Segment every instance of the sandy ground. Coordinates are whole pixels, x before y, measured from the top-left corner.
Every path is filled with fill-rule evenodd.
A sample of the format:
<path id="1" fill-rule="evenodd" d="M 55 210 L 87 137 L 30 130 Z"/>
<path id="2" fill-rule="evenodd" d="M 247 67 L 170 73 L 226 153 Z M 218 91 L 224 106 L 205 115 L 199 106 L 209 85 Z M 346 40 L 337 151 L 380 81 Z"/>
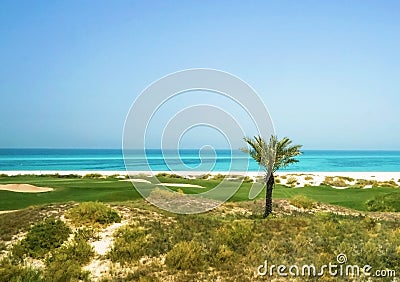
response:
<path id="1" fill-rule="evenodd" d="M 33 185 L 27 184 L 3 184 L 5 185 L 0 185 L 0 190 L 10 191 L 12 192 L 31 193 L 37 193 L 48 192 L 53 190 L 53 188 L 42 187 L 38 187 Z"/>
<path id="2" fill-rule="evenodd" d="M 100 281 L 103 274 L 109 272 L 110 268 L 112 264 L 110 260 L 103 257 L 110 251 L 113 246 L 114 242 L 114 234 L 116 230 L 129 223 L 129 219 L 124 219 L 119 223 L 115 223 L 99 231 L 98 236 L 99 234 L 99 240 L 91 242 L 90 244 L 93 248 L 95 252 L 95 257 L 88 265 L 84 266 L 84 270 L 89 271 L 91 277 L 91 281 Z"/>
<path id="3" fill-rule="evenodd" d="M 385 181 L 393 181 L 400 185 L 400 172 L 295 172 L 287 173 L 279 172 L 275 174 L 277 179 L 279 179 L 281 184 L 286 184 L 289 178 L 296 178 L 297 181 L 294 186 L 297 187 L 303 187 L 306 185 L 317 186 L 324 182 L 325 177 L 346 177 L 353 178 L 355 181 L 345 181 L 350 186 L 355 185 L 358 179 L 369 180 L 373 180 L 382 182 Z M 339 189 L 346 189 L 346 187 L 333 187 Z M 373 185 L 368 185 L 364 188 L 371 188 Z"/>

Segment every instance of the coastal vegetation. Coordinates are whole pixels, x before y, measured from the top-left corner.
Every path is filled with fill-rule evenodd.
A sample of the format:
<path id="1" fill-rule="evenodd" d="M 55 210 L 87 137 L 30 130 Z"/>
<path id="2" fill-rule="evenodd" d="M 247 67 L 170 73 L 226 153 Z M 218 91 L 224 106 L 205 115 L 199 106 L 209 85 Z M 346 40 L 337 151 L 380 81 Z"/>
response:
<path id="1" fill-rule="evenodd" d="M 306 210 L 293 209 L 283 201 L 274 201 L 274 215 L 263 220 L 263 199 L 257 201 L 228 203 L 212 211 L 197 215 L 180 215 L 162 211 L 141 200 L 110 205 L 105 205 L 122 217 L 124 223 L 112 233 L 114 240 L 104 255 L 97 254 L 93 246 L 102 236 L 102 228 L 98 229 L 99 238 L 93 237 L 67 220 L 62 220 L 62 230 L 70 229 L 73 233 L 65 232 L 70 239 L 61 238 L 58 244 L 51 247 L 40 246 L 39 254 L 34 261 L 27 250 L 23 263 L 19 261 L 20 256 L 14 253 L 13 249 L 33 234 L 42 234 L 48 238 L 48 233 L 57 238 L 62 234 L 51 228 L 77 206 L 58 205 L 46 206 L 46 210 L 38 220 L 22 234 L 15 230 L 10 235 L 13 239 L 2 253 L 0 261 L 0 281 L 118 281 L 202 281 L 206 280 L 237 281 L 258 281 L 269 277 L 257 277 L 257 268 L 267 260 L 271 264 L 300 265 L 312 263 L 318 268 L 325 264 L 336 263 L 338 254 L 346 254 L 349 264 L 362 266 L 368 264 L 375 269 L 390 269 L 399 271 L 400 222 L 397 217 L 378 218 L 375 214 L 357 213 L 349 209 L 336 209 L 328 205 L 325 212 L 317 211 L 311 213 Z M 1 223 L 16 219 L 13 213 L 1 214 L 0 229 L 7 228 Z M 343 281 L 343 277 L 332 277 L 326 272 L 324 276 L 318 278 L 319 281 Z M 29 208 L 30 214 L 39 213 L 44 207 Z M 311 201 L 295 196 L 293 200 L 303 204 Z M 293 281 L 304 281 L 305 277 L 293 277 Z M 380 281 L 391 281 L 393 277 L 388 277 Z M 275 271 L 271 278 L 279 279 Z M 102 271 L 95 271 L 101 265 Z M 368 279 L 364 275 L 361 280 Z"/>
<path id="2" fill-rule="evenodd" d="M 104 204 L 100 202 L 84 202 L 70 209 L 68 213 L 66 213 L 66 218 L 71 220 L 75 226 L 102 226 L 121 221 L 120 215 L 112 209 L 108 207 Z"/>

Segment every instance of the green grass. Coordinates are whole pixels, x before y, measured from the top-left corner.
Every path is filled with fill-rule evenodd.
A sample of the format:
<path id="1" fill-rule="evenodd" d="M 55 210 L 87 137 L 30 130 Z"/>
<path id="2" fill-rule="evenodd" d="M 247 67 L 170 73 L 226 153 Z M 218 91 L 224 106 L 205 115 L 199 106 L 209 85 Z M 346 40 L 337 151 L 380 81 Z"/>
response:
<path id="1" fill-rule="evenodd" d="M 122 202 L 140 199 L 141 195 L 135 189 L 129 181 L 120 181 L 114 178 L 62 178 L 55 176 L 41 176 L 23 175 L 25 176 L 4 177 L 0 177 L 0 184 L 13 183 L 26 183 L 38 186 L 49 187 L 54 188 L 54 191 L 45 193 L 18 193 L 7 191 L 0 191 L 0 210 L 22 209 L 34 205 L 50 204 L 55 203 L 100 201 L 103 202 Z M 366 201 L 382 196 L 393 193 L 397 195 L 400 193 L 400 189 L 393 187 L 376 187 L 369 189 L 351 189 L 341 190 L 332 188 L 326 185 L 315 187 L 307 187 L 295 189 L 290 188 L 277 184 L 272 195 L 276 199 L 290 199 L 298 195 L 303 195 L 314 201 L 338 205 L 363 211 L 367 211 Z M 199 193 L 206 191 L 213 188 L 220 183 L 220 180 L 215 180 L 174 178 L 161 176 L 158 181 L 169 183 L 186 183 L 199 185 L 205 187 L 205 189 L 198 188 L 170 188 L 176 191 L 180 189 L 186 194 Z M 252 183 L 241 183 L 240 189 L 233 196 L 230 201 L 234 202 L 247 200 Z M 231 180 L 230 184 L 233 190 L 238 184 Z M 265 195 L 263 190 L 258 197 L 261 198 Z M 148 187 L 154 187 L 150 183 Z"/>

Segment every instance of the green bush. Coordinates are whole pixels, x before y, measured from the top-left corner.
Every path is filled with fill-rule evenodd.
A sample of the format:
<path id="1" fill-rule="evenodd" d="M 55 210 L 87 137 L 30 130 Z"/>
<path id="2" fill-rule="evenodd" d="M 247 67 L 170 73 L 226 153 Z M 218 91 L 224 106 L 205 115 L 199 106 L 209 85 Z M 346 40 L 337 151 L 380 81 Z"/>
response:
<path id="1" fill-rule="evenodd" d="M 89 263 L 94 254 L 93 248 L 87 242 L 80 238 L 76 238 L 69 243 L 64 245 L 56 251 L 54 253 L 48 260 L 48 264 L 51 264 L 55 262 L 62 262 L 67 259 L 69 260 L 73 260 L 77 262 L 81 265 L 85 265 L 85 264 Z"/>
<path id="2" fill-rule="evenodd" d="M 62 221 L 50 218 L 33 226 L 24 239 L 13 247 L 12 253 L 18 258 L 22 258 L 26 255 L 30 256 L 34 258 L 43 258 L 48 252 L 53 250 L 61 246 L 65 240 L 67 240 L 71 231 L 69 227 Z"/>
<path id="3" fill-rule="evenodd" d="M 142 222 L 140 225 L 130 225 L 119 228 L 114 235 L 115 239 L 113 247 L 107 256 L 114 262 L 119 262 L 123 264 L 138 261 L 142 256 L 155 257 L 168 252 L 177 241 L 183 240 L 182 237 L 181 228 L 170 224 L 164 224 L 159 221 Z"/>
<path id="4" fill-rule="evenodd" d="M 98 234 L 94 229 L 90 228 L 81 228 L 83 229 L 78 229 L 75 233 L 75 239 L 80 239 L 85 241 L 92 240 L 100 240 L 100 238 Z"/>
<path id="5" fill-rule="evenodd" d="M 205 180 L 210 178 L 212 176 L 209 174 L 205 174 L 201 175 L 195 178 L 200 179 L 201 179 Z"/>
<path id="6" fill-rule="evenodd" d="M 103 176 L 102 174 L 96 173 L 90 173 L 85 175 L 81 178 L 89 178 L 93 179 L 94 177 L 94 179 L 97 178 L 102 178 Z"/>
<path id="7" fill-rule="evenodd" d="M 212 237 L 218 245 L 226 245 L 232 250 L 236 252 L 243 253 L 246 247 L 247 243 L 251 237 L 252 231 L 252 227 L 250 222 L 244 221 L 235 221 L 230 224 L 227 224 L 217 229 L 215 233 Z"/>
<path id="8" fill-rule="evenodd" d="M 245 183 L 253 183 L 254 182 L 252 178 L 248 176 L 244 176 L 246 177 L 241 177 L 240 180 L 241 180 Z"/>
<path id="9" fill-rule="evenodd" d="M 292 185 L 297 183 L 297 179 L 294 177 L 292 176 L 288 178 L 286 184 L 288 185 Z"/>
<path id="10" fill-rule="evenodd" d="M 178 243 L 168 252 L 166 256 L 165 263 L 169 268 L 179 270 L 189 270 L 194 271 L 203 269 L 206 263 L 204 251 L 202 247 L 198 242 L 192 241 L 183 241 Z"/>
<path id="11" fill-rule="evenodd" d="M 302 195 L 297 195 L 290 199 L 290 204 L 299 208 L 310 209 L 314 207 L 314 201 L 313 201 L 307 197 Z"/>
<path id="12" fill-rule="evenodd" d="M 146 231 L 142 228 L 134 226 L 128 226 L 120 228 L 116 231 L 114 245 L 112 249 L 108 255 L 110 259 L 114 262 L 119 262 L 123 263 L 135 261 L 139 259 L 147 253 L 146 246 L 148 242 L 146 235 Z"/>
<path id="13" fill-rule="evenodd" d="M 89 273 L 85 271 L 82 271 L 81 265 L 77 261 L 69 259 L 68 257 L 63 257 L 61 261 L 55 261 L 47 265 L 46 269 L 44 273 L 44 280 L 54 282 L 63 281 L 68 282 L 72 281 L 76 282 L 81 281 L 89 281 Z"/>
<path id="14" fill-rule="evenodd" d="M 356 184 L 357 185 L 363 187 L 364 187 L 368 185 L 373 185 L 378 181 L 374 180 L 369 180 L 361 179 L 357 179 Z"/>
<path id="15" fill-rule="evenodd" d="M 373 187 L 389 187 L 396 188 L 400 186 L 394 181 L 392 180 L 388 181 L 378 181 L 380 182 L 376 181 L 373 185 Z"/>
<path id="16" fill-rule="evenodd" d="M 226 176 L 222 174 L 217 174 L 213 175 L 211 179 L 214 180 L 221 180 L 225 179 Z"/>
<path id="17" fill-rule="evenodd" d="M 46 268 L 44 274 L 46 281 L 77 281 L 88 280 L 88 273 L 82 270 L 81 266 L 88 264 L 94 256 L 94 249 L 85 241 L 86 231 L 84 232 L 77 231 L 73 240 L 54 251 L 46 261 Z"/>
<path id="18" fill-rule="evenodd" d="M 88 225 L 92 226 L 101 225 L 107 225 L 116 222 L 121 222 L 121 216 L 115 211 L 111 208 L 102 203 L 98 202 L 84 202 L 72 208 L 66 213 L 66 217 L 72 220 L 73 224 L 77 226 Z"/>
<path id="19" fill-rule="evenodd" d="M 348 185 L 345 180 L 345 179 L 338 177 L 334 177 L 326 176 L 324 182 L 323 180 L 323 184 L 336 187 L 347 187 Z"/>
<path id="20" fill-rule="evenodd" d="M 369 211 L 391 212 L 399 212 L 400 210 L 400 193 L 395 192 L 397 193 L 392 193 L 385 195 L 381 195 L 377 196 L 374 198 L 369 200 L 365 203 Z"/>
<path id="21" fill-rule="evenodd" d="M 352 182 L 356 179 L 350 177 L 340 176 L 336 177 L 338 178 L 349 182 Z"/>
<path id="22" fill-rule="evenodd" d="M 155 176 L 158 178 L 161 177 L 170 178 L 174 178 L 183 179 L 184 177 L 180 175 L 176 174 L 163 173 L 159 173 Z"/>
<path id="23" fill-rule="evenodd" d="M 0 281 L 9 282 L 39 282 L 43 281 L 42 274 L 41 270 L 28 267 L 21 267 L 23 266 L 13 264 L 8 258 L 4 258 L 0 263 Z"/>

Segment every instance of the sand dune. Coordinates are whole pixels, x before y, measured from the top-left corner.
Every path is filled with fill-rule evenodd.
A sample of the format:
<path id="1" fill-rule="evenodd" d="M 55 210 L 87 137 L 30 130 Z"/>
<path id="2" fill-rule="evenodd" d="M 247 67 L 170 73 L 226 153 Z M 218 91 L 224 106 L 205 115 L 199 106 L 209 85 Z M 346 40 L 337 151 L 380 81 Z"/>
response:
<path id="1" fill-rule="evenodd" d="M 0 190 L 10 191 L 12 192 L 31 193 L 37 193 L 48 192 L 53 190 L 53 188 L 42 187 L 38 187 L 33 185 L 27 184 L 7 184 L 3 185 L 0 185 Z"/>

